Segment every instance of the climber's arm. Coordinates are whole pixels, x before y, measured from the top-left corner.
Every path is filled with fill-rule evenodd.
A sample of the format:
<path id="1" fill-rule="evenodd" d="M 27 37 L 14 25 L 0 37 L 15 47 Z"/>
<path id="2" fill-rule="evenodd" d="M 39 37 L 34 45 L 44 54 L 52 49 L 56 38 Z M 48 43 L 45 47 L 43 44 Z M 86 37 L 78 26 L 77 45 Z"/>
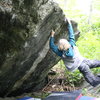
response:
<path id="1" fill-rule="evenodd" d="M 57 45 L 54 44 L 54 35 L 55 33 L 52 29 L 50 40 L 49 44 L 51 49 L 52 49 L 53 53 L 54 52 L 59 56 L 63 55 L 62 54 L 59 50 Z"/>
<path id="2" fill-rule="evenodd" d="M 71 23 L 69 19 L 68 21 L 68 29 L 69 39 L 69 43 L 73 46 L 77 45 L 75 43 L 75 38 L 73 28 Z"/>

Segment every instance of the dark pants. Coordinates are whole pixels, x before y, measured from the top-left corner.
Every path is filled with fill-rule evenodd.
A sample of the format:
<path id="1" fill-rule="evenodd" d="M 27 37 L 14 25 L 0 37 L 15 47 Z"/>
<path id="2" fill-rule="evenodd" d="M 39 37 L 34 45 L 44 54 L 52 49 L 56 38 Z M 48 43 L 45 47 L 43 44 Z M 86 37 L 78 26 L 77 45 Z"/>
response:
<path id="1" fill-rule="evenodd" d="M 79 70 L 83 75 L 87 82 L 91 84 L 91 85 L 95 87 L 96 86 L 99 84 L 100 84 L 100 76 L 96 76 L 92 73 L 90 69 L 100 67 L 100 61 L 96 60 L 90 60 L 87 59 L 83 60 L 83 61 L 79 67 L 78 70 L 79 68 Z"/>

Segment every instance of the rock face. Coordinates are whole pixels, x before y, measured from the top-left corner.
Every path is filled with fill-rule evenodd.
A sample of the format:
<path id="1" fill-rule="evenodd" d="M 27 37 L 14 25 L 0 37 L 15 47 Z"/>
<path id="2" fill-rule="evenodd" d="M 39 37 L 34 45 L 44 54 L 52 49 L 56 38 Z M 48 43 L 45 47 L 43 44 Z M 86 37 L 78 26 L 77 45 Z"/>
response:
<path id="1" fill-rule="evenodd" d="M 44 86 L 46 82 L 46 77 L 50 68 L 57 63 L 60 59 L 60 58 L 55 55 L 49 48 L 49 38 L 51 30 L 54 29 L 56 30 L 56 37 L 55 35 L 56 42 L 59 38 L 63 37 L 67 38 L 67 33 L 66 29 L 67 25 L 65 21 L 65 17 L 62 11 L 57 4 L 54 3 L 50 0 L 0 0 L 0 95 L 1 97 L 5 96 L 18 95 L 25 92 L 36 91 L 38 90 Z M 72 22 L 73 26 L 76 33 L 78 32 L 77 28 L 77 24 L 73 20 Z"/>

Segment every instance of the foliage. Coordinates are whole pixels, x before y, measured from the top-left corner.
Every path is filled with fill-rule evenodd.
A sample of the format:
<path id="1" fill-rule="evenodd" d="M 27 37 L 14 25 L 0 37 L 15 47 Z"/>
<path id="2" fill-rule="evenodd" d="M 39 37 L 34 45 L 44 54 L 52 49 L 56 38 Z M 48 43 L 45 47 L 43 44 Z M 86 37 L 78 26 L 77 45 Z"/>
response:
<path id="1" fill-rule="evenodd" d="M 99 53 L 100 55 L 100 35 L 93 32 L 89 32 L 87 33 L 81 34 L 81 35 L 77 42 L 77 45 L 82 55 L 87 58 L 92 59 L 99 59 L 100 57 Z"/>
<path id="2" fill-rule="evenodd" d="M 70 85 L 75 87 L 75 86 L 79 87 L 79 83 L 80 85 L 83 81 L 82 74 L 80 74 L 80 72 L 78 70 L 73 73 L 68 72 L 70 71 L 66 71 L 65 76 L 66 74 L 67 79 L 66 77 L 67 81 L 66 79 L 67 86 L 69 84 Z"/>
<path id="3" fill-rule="evenodd" d="M 83 80 L 83 77 L 81 73 L 77 70 L 73 72 L 69 72 L 66 68 L 62 60 L 59 62 L 58 63 L 56 66 L 58 66 L 59 69 L 59 66 L 61 70 L 65 70 L 64 72 L 64 76 L 66 80 L 65 83 L 65 85 L 68 85 L 73 87 L 77 86 L 78 88 L 80 83 L 81 84 Z M 58 73 L 60 74 L 62 73 Z M 62 68 L 63 68 L 64 69 L 62 69 Z M 61 76 L 62 75 L 60 75 L 60 76 Z"/>

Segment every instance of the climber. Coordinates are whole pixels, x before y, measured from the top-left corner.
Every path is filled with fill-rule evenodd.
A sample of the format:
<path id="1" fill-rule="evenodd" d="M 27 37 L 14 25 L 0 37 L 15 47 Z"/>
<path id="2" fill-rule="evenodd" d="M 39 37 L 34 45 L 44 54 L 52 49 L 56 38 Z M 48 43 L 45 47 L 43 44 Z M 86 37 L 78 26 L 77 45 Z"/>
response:
<path id="1" fill-rule="evenodd" d="M 82 57 L 78 50 L 77 45 L 76 47 L 74 33 L 71 22 L 70 20 L 66 20 L 66 24 L 68 31 L 69 36 L 69 40 L 68 41 L 65 39 L 60 39 L 57 46 L 56 44 L 55 46 L 54 42 L 54 38 L 55 32 L 52 30 L 50 34 L 51 34 L 50 39 L 50 45 L 49 43 L 51 50 L 52 48 L 52 51 L 62 58 L 67 69 L 72 72 L 76 70 L 77 69 L 82 73 L 86 81 L 91 85 L 95 87 L 96 86 L 99 84 L 100 84 L 100 76 L 99 74 L 96 76 L 92 73 L 90 69 L 100 67 L 100 61 L 98 60 L 90 60 L 86 58 Z"/>

